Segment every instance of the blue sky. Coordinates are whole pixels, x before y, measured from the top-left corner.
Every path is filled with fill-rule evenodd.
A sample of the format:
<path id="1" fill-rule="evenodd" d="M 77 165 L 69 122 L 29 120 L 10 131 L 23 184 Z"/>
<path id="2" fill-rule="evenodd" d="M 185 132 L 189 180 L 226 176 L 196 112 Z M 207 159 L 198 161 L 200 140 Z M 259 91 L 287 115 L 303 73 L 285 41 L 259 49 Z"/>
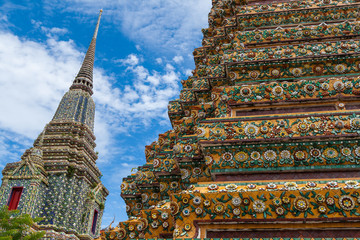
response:
<path id="1" fill-rule="evenodd" d="M 194 68 L 192 53 L 195 47 L 201 46 L 201 29 L 208 27 L 207 16 L 211 6 L 211 0 L 35 0 L 0 0 L 0 171 L 9 162 L 19 161 L 23 152 L 32 145 L 33 141 L 51 119 L 61 98 L 70 86 L 80 67 L 94 30 L 99 9 L 104 9 L 98 36 L 94 74 L 94 98 L 96 105 L 95 135 L 99 156 L 98 165 L 104 175 L 102 181 L 110 191 L 106 204 L 103 226 L 107 226 L 115 216 L 115 222 L 126 220 L 125 205 L 120 196 L 120 185 L 123 177 L 131 173 L 131 169 L 145 163 L 144 147 L 157 139 L 157 135 L 171 128 L 167 114 L 167 105 L 169 100 L 178 98 L 180 90 L 180 81 L 188 76 Z"/>

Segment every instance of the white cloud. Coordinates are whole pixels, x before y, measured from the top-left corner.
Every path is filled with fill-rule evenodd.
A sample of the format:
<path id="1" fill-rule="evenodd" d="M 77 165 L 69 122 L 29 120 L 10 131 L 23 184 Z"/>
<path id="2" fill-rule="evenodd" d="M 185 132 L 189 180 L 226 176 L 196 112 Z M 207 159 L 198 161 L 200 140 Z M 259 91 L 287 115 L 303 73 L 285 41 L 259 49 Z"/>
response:
<path id="1" fill-rule="evenodd" d="M 45 33 L 47 37 L 52 38 L 57 38 L 57 37 L 65 34 L 68 33 L 68 29 L 64 28 L 52 27 L 51 28 L 44 26 L 44 25 L 41 21 L 37 21 L 33 19 L 32 18 L 31 22 L 35 28 L 40 30 L 41 32 Z"/>
<path id="2" fill-rule="evenodd" d="M 31 142 L 28 138 L 23 136 L 23 135 L 13 133 L 9 131 L 4 130 L 0 130 L 0 169 L 1 169 L 9 162 L 16 162 L 20 160 L 19 155 L 23 154 L 27 146 L 31 144 Z"/>
<path id="3" fill-rule="evenodd" d="M 1 73 L 0 84 L 0 108 L 3 112 L 0 116 L 0 124 L 1 128 L 10 130 L 28 137 L 34 137 L 39 133 L 46 122 L 50 120 L 63 94 L 71 83 L 77 66 L 79 66 L 81 54 L 77 51 L 72 51 L 71 55 L 68 53 L 64 54 L 62 49 L 67 48 L 75 50 L 72 42 L 58 42 L 58 44 L 52 44 L 50 40 L 44 45 L 32 41 L 22 40 L 10 33 L 0 32 L 0 69 Z"/>
<path id="4" fill-rule="evenodd" d="M 114 61 L 116 62 L 119 62 L 125 65 L 129 65 L 132 66 L 137 65 L 144 60 L 138 56 L 134 54 L 129 54 L 131 55 L 128 55 L 126 59 L 122 59 Z"/>
<path id="5" fill-rule="evenodd" d="M 184 58 L 181 56 L 175 56 L 173 59 L 174 62 L 178 64 L 184 61 Z"/>
<path id="6" fill-rule="evenodd" d="M 116 89 L 112 89 L 110 85 L 106 85 L 101 83 L 96 86 L 106 89 L 98 90 L 95 86 L 95 92 L 94 97 L 99 103 L 107 106 L 107 114 L 116 115 L 118 119 L 120 119 L 123 124 L 119 124 L 127 128 L 131 126 L 136 128 L 143 124 L 149 124 L 153 119 L 166 118 L 167 106 L 169 100 L 179 94 L 179 87 L 178 85 L 180 73 L 176 72 L 174 67 L 169 64 L 165 65 L 164 72 L 151 71 L 142 65 L 140 65 L 140 61 L 138 61 L 136 55 L 131 54 L 122 60 L 117 60 L 123 64 L 127 71 L 127 77 L 132 79 L 131 84 L 126 84 L 121 92 Z M 98 96 L 104 92 L 105 96 Z"/>
<path id="7" fill-rule="evenodd" d="M 39 134 L 46 123 L 50 121 L 63 95 L 67 91 L 81 64 L 83 54 L 78 51 L 73 41 L 59 41 L 50 37 L 46 42 L 40 43 L 20 38 L 10 33 L 0 32 L 0 70 L 2 74 L 0 81 L 0 108 L 3 112 L 0 116 L 0 128 L 19 134 L 33 140 Z M 167 63 L 163 73 L 152 71 L 139 64 L 144 60 L 134 54 L 130 54 L 126 59 L 121 60 L 123 67 L 127 68 L 127 73 L 131 81 L 120 90 L 112 85 L 113 79 L 101 69 L 95 67 L 94 74 L 94 99 L 97 104 L 95 131 L 97 138 L 97 148 L 101 155 L 100 161 L 106 161 L 113 152 L 108 150 L 112 142 L 112 138 L 116 132 L 126 133 L 144 125 L 149 125 L 152 120 L 167 121 L 166 113 L 168 101 L 178 95 L 179 89 L 178 85 L 179 75 L 171 65 Z"/>
<path id="8" fill-rule="evenodd" d="M 165 69 L 169 71 L 174 71 L 175 68 L 170 64 L 166 64 Z"/>
<path id="9" fill-rule="evenodd" d="M 58 35 L 62 35 L 68 33 L 68 30 L 64 28 L 53 27 L 51 28 L 46 27 L 42 26 L 41 29 L 41 30 L 47 34 L 49 35 L 47 36 Z"/>
<path id="10" fill-rule="evenodd" d="M 201 29 L 207 27 L 207 18 L 211 5 L 211 1 L 207 0 L 195 0 L 169 1 L 147 0 L 132 1 L 129 0 L 125 1 L 120 1 L 116 4 L 119 10 L 124 12 L 119 15 L 123 30 L 133 39 L 143 45 L 154 47 L 167 55 L 170 52 L 182 55 L 187 52 L 192 52 L 196 42 L 200 45 Z"/>
<path id="11" fill-rule="evenodd" d="M 212 5 L 210 0 L 183 0 L 179 1 L 173 0 L 169 1 L 149 0 L 136 0 L 138 1 L 128 0 L 118 1 L 104 0 L 100 1 L 96 0 L 71 0 L 61 1 L 47 0 L 46 3 L 50 9 L 58 8 L 65 11 L 87 13 L 95 22 L 94 14 L 101 8 L 105 9 L 102 16 L 104 22 L 109 21 L 118 25 L 124 33 L 134 41 L 137 45 L 162 55 L 179 55 L 184 57 L 196 47 L 201 45 L 200 41 L 202 36 L 201 29 L 208 27 L 208 14 Z"/>

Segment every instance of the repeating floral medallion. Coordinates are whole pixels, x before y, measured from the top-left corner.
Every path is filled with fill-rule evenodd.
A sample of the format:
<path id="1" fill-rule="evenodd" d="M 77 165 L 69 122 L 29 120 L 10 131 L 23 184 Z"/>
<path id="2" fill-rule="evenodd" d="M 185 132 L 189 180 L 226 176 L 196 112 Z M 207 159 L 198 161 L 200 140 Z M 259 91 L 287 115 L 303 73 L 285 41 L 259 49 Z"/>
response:
<path id="1" fill-rule="evenodd" d="M 291 219 L 302 218 L 326 218 L 333 217 L 338 218 L 352 216 L 360 216 L 359 208 L 360 200 L 360 193 L 358 187 L 358 181 L 354 180 L 349 181 L 335 182 L 292 182 L 270 183 L 266 185 L 262 183 L 251 186 L 228 184 L 224 184 L 213 186 L 199 185 L 191 190 L 186 190 L 173 196 L 173 202 L 182 202 L 179 206 L 180 211 L 175 216 L 176 226 L 183 226 L 178 229 L 179 233 L 191 231 L 185 229 L 183 223 L 189 218 L 209 220 L 218 219 L 237 219 L 240 221 L 247 219 L 277 219 L 286 218 Z M 185 205 L 183 199 L 189 199 Z M 193 199 L 198 199 L 194 203 Z"/>
<path id="2" fill-rule="evenodd" d="M 360 129 L 360 115 L 355 114 L 359 112 L 351 112 L 344 115 L 333 115 L 327 114 L 323 116 L 318 116 L 314 115 L 309 117 L 304 117 L 301 115 L 293 115 L 293 118 L 281 118 L 277 116 L 267 117 L 263 117 L 264 120 L 255 120 L 254 118 L 233 119 L 225 124 L 222 122 L 204 122 L 198 125 L 198 129 L 205 133 L 199 137 L 200 141 L 232 140 L 253 139 L 264 139 L 291 138 L 305 138 L 321 136 L 321 135 L 332 136 L 353 134 L 357 135 Z M 231 134 L 226 133 L 231 132 Z"/>
<path id="3" fill-rule="evenodd" d="M 346 78 L 342 77 L 340 78 L 326 78 L 315 81 L 306 80 L 302 80 L 294 82 L 270 83 L 259 85 L 253 85 L 228 87 L 223 90 L 222 94 L 228 96 L 228 104 L 236 106 L 237 105 L 242 105 L 253 102 L 254 103 L 268 102 L 273 101 L 273 102 L 296 99 L 298 100 L 317 99 L 324 99 L 336 96 L 351 96 L 360 94 L 360 80 L 358 77 L 354 78 Z"/>
<path id="4" fill-rule="evenodd" d="M 357 143 L 350 141 L 335 141 L 333 142 L 306 142 L 299 144 L 270 144 L 266 146 L 257 146 L 252 144 L 239 146 L 219 148 L 206 147 L 204 150 L 207 158 L 213 160 L 207 165 L 211 166 L 212 171 L 221 171 L 226 172 L 226 169 L 232 169 L 232 171 L 240 171 L 245 172 L 255 168 L 262 170 L 274 169 L 278 168 L 282 169 L 286 169 L 290 167 L 296 167 L 297 169 L 320 168 L 323 166 L 341 166 L 348 169 L 356 167 L 360 162 L 360 148 Z"/>

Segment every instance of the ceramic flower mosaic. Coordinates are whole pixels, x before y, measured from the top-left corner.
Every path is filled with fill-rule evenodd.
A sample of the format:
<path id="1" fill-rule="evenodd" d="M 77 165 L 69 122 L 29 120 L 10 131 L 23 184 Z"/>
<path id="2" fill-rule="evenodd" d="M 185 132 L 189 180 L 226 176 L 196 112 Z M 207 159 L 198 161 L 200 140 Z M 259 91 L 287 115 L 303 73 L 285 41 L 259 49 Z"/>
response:
<path id="1" fill-rule="evenodd" d="M 182 88 L 178 99 L 169 102 L 168 111 L 172 129 L 159 136 L 159 140 L 145 147 L 146 163 L 138 168 L 138 173 L 126 177 L 121 187 L 123 197 L 127 205 L 128 220 L 102 233 L 101 239 L 162 238 L 190 239 L 195 238 L 218 239 L 290 239 L 299 240 L 306 236 L 310 239 L 355 239 L 359 236 L 360 204 L 359 178 L 360 150 L 360 41 L 359 3 L 352 0 L 324 0 L 304 1 L 212 0 L 212 8 L 209 14 L 209 27 L 202 30 L 203 36 L 202 46 L 193 51 L 195 67 L 188 79 L 181 81 Z M 166 220 L 152 215 L 166 212 L 170 215 Z M 141 226 L 140 230 L 129 225 Z"/>

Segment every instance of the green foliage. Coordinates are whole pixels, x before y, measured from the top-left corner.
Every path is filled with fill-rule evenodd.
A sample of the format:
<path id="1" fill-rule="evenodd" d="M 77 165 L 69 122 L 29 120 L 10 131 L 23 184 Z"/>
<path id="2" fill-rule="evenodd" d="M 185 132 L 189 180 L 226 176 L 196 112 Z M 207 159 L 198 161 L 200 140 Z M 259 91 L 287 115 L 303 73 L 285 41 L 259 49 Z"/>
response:
<path id="1" fill-rule="evenodd" d="M 20 211 L 16 210 L 9 211 L 8 206 L 4 206 L 4 207 L 0 209 L 0 240 L 36 240 L 42 238 L 46 233 L 42 231 L 40 232 L 32 231 L 30 228 L 33 224 L 41 220 L 41 218 L 32 219 L 30 215 L 26 214 L 18 215 Z"/>

